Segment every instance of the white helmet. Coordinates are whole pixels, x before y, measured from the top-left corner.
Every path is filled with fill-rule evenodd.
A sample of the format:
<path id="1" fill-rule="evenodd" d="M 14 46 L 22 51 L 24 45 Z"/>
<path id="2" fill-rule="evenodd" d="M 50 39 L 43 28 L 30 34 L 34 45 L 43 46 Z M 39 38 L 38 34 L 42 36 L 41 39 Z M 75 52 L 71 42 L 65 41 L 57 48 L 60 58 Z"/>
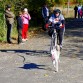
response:
<path id="1" fill-rule="evenodd" d="M 28 9 L 26 8 L 24 8 L 24 12 L 28 12 Z"/>

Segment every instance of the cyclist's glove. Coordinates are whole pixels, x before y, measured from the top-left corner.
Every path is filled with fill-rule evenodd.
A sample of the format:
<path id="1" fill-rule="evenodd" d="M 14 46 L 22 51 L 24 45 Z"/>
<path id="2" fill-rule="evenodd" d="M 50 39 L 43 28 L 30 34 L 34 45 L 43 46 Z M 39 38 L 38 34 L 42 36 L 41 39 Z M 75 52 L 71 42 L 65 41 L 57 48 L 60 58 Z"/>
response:
<path id="1" fill-rule="evenodd" d="M 49 24 L 47 24 L 45 25 L 46 29 L 48 28 Z"/>

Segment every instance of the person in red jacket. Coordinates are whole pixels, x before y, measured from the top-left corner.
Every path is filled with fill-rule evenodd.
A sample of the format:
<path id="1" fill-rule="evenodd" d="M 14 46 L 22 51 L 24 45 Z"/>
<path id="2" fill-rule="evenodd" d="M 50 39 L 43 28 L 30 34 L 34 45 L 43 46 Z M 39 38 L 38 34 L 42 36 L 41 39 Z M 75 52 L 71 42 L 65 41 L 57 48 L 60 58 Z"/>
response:
<path id="1" fill-rule="evenodd" d="M 82 19 L 83 13 L 82 8 L 80 11 L 79 9 L 80 16 Z"/>

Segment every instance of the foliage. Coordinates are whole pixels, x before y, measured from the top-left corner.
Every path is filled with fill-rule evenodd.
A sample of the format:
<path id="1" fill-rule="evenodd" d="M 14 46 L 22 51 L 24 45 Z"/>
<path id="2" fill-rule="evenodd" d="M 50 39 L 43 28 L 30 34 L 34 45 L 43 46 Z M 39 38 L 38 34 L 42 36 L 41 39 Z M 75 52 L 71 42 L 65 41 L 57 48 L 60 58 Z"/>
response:
<path id="1" fill-rule="evenodd" d="M 4 40 L 3 41 L 5 40 L 6 31 L 4 26 L 6 26 L 4 24 L 3 13 L 0 13 L 0 41 Z"/>

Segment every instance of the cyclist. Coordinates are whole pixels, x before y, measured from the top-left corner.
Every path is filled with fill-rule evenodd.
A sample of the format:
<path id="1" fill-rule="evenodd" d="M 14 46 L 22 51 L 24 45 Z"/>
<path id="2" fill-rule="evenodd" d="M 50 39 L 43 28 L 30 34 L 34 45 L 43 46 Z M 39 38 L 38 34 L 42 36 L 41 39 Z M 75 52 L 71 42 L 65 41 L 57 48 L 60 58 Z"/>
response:
<path id="1" fill-rule="evenodd" d="M 59 41 L 58 44 L 59 44 L 61 49 L 62 49 L 62 43 L 65 29 L 65 19 L 63 15 L 62 15 L 60 10 L 59 9 L 55 9 L 53 12 L 53 13 L 49 19 L 48 23 L 45 25 L 47 29 L 51 23 L 52 25 L 52 27 L 56 29 L 58 41 Z"/>

